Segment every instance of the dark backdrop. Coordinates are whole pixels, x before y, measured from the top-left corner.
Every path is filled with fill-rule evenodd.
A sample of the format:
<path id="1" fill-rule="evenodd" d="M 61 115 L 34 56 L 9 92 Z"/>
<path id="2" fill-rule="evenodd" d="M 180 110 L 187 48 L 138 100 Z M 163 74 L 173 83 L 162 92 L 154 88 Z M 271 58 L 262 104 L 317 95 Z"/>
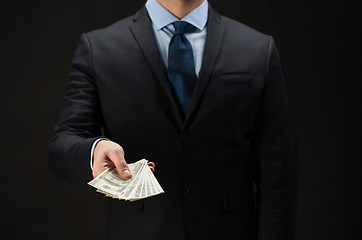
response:
<path id="1" fill-rule="evenodd" d="M 16 1 L 2 5 L 1 10 L 1 146 L 1 163 L 0 167 L 2 234 L 10 239 L 105 239 L 107 210 L 105 196 L 96 193 L 94 189 L 77 186 L 58 179 L 49 169 L 47 164 L 46 143 L 54 126 L 62 104 L 68 67 L 81 33 L 103 27 L 132 14 L 144 4 L 144 0 L 123 1 L 119 0 L 73 0 L 49 1 Z M 335 240 L 340 239 L 361 240 L 362 218 L 361 109 L 361 39 L 358 34 L 361 28 L 361 19 L 359 11 L 347 1 L 327 0 L 304 1 L 296 0 L 210 0 L 214 8 L 222 14 L 228 16 L 275 37 L 280 51 L 287 81 L 291 112 L 296 138 L 299 167 L 299 185 L 297 227 L 297 240 Z"/>

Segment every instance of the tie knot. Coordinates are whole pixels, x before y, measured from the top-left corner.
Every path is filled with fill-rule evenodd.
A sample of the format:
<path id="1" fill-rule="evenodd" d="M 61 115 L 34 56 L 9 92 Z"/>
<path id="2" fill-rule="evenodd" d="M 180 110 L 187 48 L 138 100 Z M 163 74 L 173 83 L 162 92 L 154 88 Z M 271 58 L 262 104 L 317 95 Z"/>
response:
<path id="1" fill-rule="evenodd" d="M 173 22 L 173 24 L 175 29 L 175 33 L 174 33 L 175 35 L 180 34 L 186 34 L 184 33 L 192 32 L 194 27 L 190 24 L 188 22 L 182 21 L 175 21 L 177 22 Z"/>

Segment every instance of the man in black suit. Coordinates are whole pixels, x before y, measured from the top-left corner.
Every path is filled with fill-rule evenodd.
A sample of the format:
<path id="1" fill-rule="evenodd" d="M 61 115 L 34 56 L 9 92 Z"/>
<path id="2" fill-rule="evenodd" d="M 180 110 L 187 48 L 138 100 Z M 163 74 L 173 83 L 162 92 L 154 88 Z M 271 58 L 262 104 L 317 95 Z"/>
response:
<path id="1" fill-rule="evenodd" d="M 131 203 L 117 200 L 109 200 L 109 239 L 147 240 L 160 239 L 184 240 L 199 239 L 291 240 L 293 235 L 295 192 L 295 169 L 292 130 L 288 112 L 286 89 L 278 53 L 272 38 L 235 21 L 219 15 L 203 0 L 148 0 L 145 7 L 133 16 L 119 21 L 109 27 L 83 34 L 70 68 L 64 106 L 49 145 L 50 165 L 63 178 L 83 184 L 100 174 L 106 167 L 115 166 L 122 178 L 130 178 L 131 174 L 126 163 L 145 158 L 157 164 L 156 176 L 164 190 L 165 194 Z M 152 162 L 148 165 L 153 170 L 156 166 Z"/>

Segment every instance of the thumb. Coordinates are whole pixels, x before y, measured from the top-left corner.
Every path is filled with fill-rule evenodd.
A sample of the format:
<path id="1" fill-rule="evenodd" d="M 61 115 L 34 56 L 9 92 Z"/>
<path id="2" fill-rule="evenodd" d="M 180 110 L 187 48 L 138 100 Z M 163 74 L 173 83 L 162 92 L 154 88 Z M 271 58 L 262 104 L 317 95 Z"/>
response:
<path id="1" fill-rule="evenodd" d="M 118 174 L 124 179 L 128 179 L 132 177 L 132 173 L 130 171 L 126 162 L 124 161 L 120 163 L 119 167 L 116 166 Z"/>
<path id="2" fill-rule="evenodd" d="M 118 173 L 122 179 L 128 179 L 132 177 L 132 173 L 131 173 L 129 168 L 124 158 L 124 154 L 121 148 L 119 151 L 114 151 L 110 152 L 108 156 L 114 164 L 116 168 Z"/>

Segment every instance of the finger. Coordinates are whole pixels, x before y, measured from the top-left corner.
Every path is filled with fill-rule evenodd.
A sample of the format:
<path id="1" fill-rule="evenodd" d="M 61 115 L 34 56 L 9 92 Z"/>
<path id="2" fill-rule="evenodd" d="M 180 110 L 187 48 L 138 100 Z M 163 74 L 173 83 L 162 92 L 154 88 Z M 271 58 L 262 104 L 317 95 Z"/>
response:
<path id="1" fill-rule="evenodd" d="M 153 162 L 149 162 L 148 165 L 150 168 L 153 173 L 155 169 L 155 164 Z"/>
<path id="2" fill-rule="evenodd" d="M 110 168 L 115 167 L 114 163 L 111 161 L 105 160 L 107 161 L 97 162 L 99 164 L 94 165 L 93 168 L 92 174 L 94 178 L 95 178 L 105 170 L 108 168 Z"/>
<path id="3" fill-rule="evenodd" d="M 115 167 L 114 161 L 113 163 L 110 159 L 108 162 L 107 160 L 104 164 L 104 169 L 111 168 Z"/>
<path id="4" fill-rule="evenodd" d="M 96 170 L 98 169 L 93 168 L 92 172 L 93 178 L 96 178 L 100 173 L 100 172 Z"/>
<path id="5" fill-rule="evenodd" d="M 124 158 L 124 153 L 122 148 L 120 146 L 119 148 L 110 150 L 106 153 L 110 160 L 115 164 L 117 171 L 121 178 L 126 179 L 128 179 L 132 177 L 132 175 L 126 162 Z"/>

